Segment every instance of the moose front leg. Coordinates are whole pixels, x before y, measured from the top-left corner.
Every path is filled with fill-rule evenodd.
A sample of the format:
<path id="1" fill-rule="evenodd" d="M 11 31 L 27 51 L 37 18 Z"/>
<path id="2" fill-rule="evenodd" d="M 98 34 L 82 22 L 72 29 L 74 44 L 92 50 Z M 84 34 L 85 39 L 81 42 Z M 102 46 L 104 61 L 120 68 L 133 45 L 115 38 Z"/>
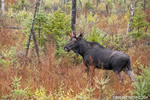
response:
<path id="1" fill-rule="evenodd" d="M 94 82 L 93 78 L 95 75 L 95 69 L 94 71 L 95 67 L 93 66 L 89 66 L 88 69 L 88 85 L 90 86 L 94 86 Z"/>

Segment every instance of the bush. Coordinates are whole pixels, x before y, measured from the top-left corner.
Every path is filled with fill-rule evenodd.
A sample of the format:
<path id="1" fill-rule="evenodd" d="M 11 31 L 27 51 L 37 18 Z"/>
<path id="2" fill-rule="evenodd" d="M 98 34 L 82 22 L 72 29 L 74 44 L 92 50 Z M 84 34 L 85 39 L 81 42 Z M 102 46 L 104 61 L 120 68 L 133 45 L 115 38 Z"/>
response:
<path id="1" fill-rule="evenodd" d="M 112 49 L 121 50 L 125 50 L 125 46 L 126 45 L 122 46 L 122 39 L 121 35 L 116 35 L 110 36 L 110 35 L 105 33 L 101 31 L 97 28 L 94 26 L 92 29 L 92 30 L 91 34 L 86 35 L 85 38 L 89 41 L 93 42 L 97 42 L 101 44 L 102 46 L 107 47 Z"/>
<path id="2" fill-rule="evenodd" d="M 43 46 L 45 43 L 47 39 L 46 35 L 44 33 L 44 27 L 46 26 L 44 26 L 46 23 L 47 19 L 48 19 L 46 14 L 44 13 L 46 12 L 41 11 L 39 12 L 37 12 L 35 19 L 34 27 L 34 31 L 36 35 L 39 35 L 36 37 L 40 46 Z M 28 36 L 29 35 L 32 23 L 33 14 L 29 14 L 28 18 L 25 20 L 25 28 L 26 26 L 27 30 L 25 30 L 25 32 Z"/>
<path id="3" fill-rule="evenodd" d="M 129 35 L 130 35 L 137 40 L 139 39 L 144 35 L 145 31 L 145 27 L 147 27 L 149 23 L 145 21 L 146 16 L 144 12 L 143 10 L 142 12 L 142 8 L 143 7 L 139 6 L 135 9 L 134 18 L 133 16 L 133 21 L 131 23 L 131 27 L 133 28 L 133 32 L 130 33 Z"/>
<path id="4" fill-rule="evenodd" d="M 105 42 L 106 40 L 105 45 L 107 45 L 107 47 L 108 47 L 115 50 L 120 50 L 125 51 L 126 49 L 126 45 L 124 44 L 122 44 L 122 36 L 118 34 L 118 35 L 109 36 L 109 35 L 105 38 Z"/>
<path id="5" fill-rule="evenodd" d="M 16 48 L 14 47 L 12 47 L 8 50 L 3 49 L 5 50 L 1 50 L 0 57 L 0 64 L 1 66 L 6 68 L 8 65 L 13 65 L 16 61 L 16 56 L 15 51 L 16 53 Z"/>
<path id="6" fill-rule="evenodd" d="M 71 28 L 70 17 L 65 14 L 67 13 L 64 13 L 60 10 L 55 11 L 52 15 L 49 15 L 49 18 L 46 24 L 45 23 L 44 31 L 47 37 L 50 37 L 46 39 L 48 39 L 48 41 L 55 41 L 57 49 L 56 55 L 59 56 L 61 56 L 65 54 L 65 52 L 63 48 L 66 43 L 67 43 L 66 38 L 67 35 L 71 32 Z"/>
<path id="7" fill-rule="evenodd" d="M 150 97 L 150 88 L 149 90 L 150 84 L 150 71 L 149 73 L 150 69 L 150 64 L 146 67 L 145 68 L 142 64 L 140 67 L 140 68 L 142 71 L 142 73 L 141 74 L 137 76 L 137 80 L 133 85 L 135 89 L 134 94 L 134 95 L 139 96 L 145 96 Z"/>
<path id="8" fill-rule="evenodd" d="M 102 33 L 98 28 L 94 27 L 93 26 L 91 34 L 89 34 L 86 36 L 87 40 L 93 42 L 97 42 L 104 46 L 104 42 L 105 42 L 104 38 L 104 34 L 102 34 Z"/>
<path id="9" fill-rule="evenodd" d="M 28 99 L 28 95 L 27 90 L 28 88 L 23 89 L 19 88 L 21 87 L 21 82 L 20 82 L 22 78 L 23 77 L 19 77 L 19 79 L 16 75 L 15 77 L 11 77 L 12 81 L 10 90 L 10 94 L 8 96 L 2 97 L 6 99 L 10 98 L 8 99 L 19 100 L 23 100 Z"/>
<path id="10" fill-rule="evenodd" d="M 15 11 L 19 10 L 23 10 L 24 8 L 29 9 L 30 1 L 28 0 L 17 0 L 17 2 L 16 3 L 12 5 L 12 7 Z"/>
<path id="11" fill-rule="evenodd" d="M 50 100 L 50 96 L 48 96 L 47 97 L 45 88 L 40 87 L 42 88 L 38 89 L 38 87 L 35 92 L 35 95 L 34 95 L 36 99 L 37 100 Z M 51 99 L 52 99 L 52 98 L 51 97 Z"/>

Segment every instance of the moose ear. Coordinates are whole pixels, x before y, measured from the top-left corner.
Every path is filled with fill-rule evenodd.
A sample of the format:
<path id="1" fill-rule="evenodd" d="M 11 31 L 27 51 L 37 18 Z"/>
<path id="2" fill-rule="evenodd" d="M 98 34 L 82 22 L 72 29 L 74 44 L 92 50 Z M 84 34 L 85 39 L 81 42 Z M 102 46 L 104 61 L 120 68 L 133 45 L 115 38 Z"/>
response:
<path id="1" fill-rule="evenodd" d="M 72 38 L 77 38 L 76 35 L 76 33 L 74 31 L 70 34 L 68 35 Z"/>
<path id="2" fill-rule="evenodd" d="M 83 33 L 79 33 L 79 36 L 77 37 L 83 37 Z"/>

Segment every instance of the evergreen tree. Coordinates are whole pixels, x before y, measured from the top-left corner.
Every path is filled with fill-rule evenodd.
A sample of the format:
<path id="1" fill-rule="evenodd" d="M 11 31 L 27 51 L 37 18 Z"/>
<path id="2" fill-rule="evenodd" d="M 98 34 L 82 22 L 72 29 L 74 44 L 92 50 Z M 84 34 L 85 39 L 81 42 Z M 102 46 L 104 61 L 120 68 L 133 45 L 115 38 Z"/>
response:
<path id="1" fill-rule="evenodd" d="M 135 10 L 134 16 L 133 17 L 133 21 L 131 23 L 131 27 L 133 28 L 133 32 L 130 33 L 130 35 L 134 37 L 136 40 L 141 38 L 144 34 L 145 27 L 148 26 L 148 22 L 145 21 L 145 19 L 146 15 L 145 15 L 144 11 L 143 11 L 141 6 L 138 6 Z"/>

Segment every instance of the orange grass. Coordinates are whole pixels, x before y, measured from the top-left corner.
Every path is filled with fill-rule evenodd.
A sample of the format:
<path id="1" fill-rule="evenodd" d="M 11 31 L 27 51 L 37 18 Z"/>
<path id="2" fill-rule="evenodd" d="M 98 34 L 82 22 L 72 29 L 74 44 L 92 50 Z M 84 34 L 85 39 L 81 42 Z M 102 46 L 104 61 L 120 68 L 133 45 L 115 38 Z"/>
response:
<path id="1" fill-rule="evenodd" d="M 85 65 L 82 63 L 78 65 L 71 64 L 70 60 L 66 57 L 62 57 L 60 60 L 56 59 L 55 54 L 56 49 L 55 48 L 52 44 L 48 43 L 47 47 L 49 51 L 45 53 L 45 52 L 41 55 L 42 63 L 38 64 L 36 56 L 34 54 L 35 51 L 32 49 L 30 49 L 28 61 L 27 59 L 26 63 L 20 64 L 22 60 L 17 59 L 16 63 L 14 66 L 10 65 L 5 68 L 0 67 L 0 95 L 2 94 L 3 96 L 10 93 L 9 89 L 11 86 L 11 81 L 12 83 L 11 77 L 18 76 L 22 76 L 21 84 L 22 88 L 29 87 L 34 94 L 36 88 L 44 87 L 47 91 L 47 93 L 52 93 L 52 94 L 56 91 L 58 91 L 63 82 L 64 83 L 63 87 L 66 92 L 70 89 L 74 90 L 73 91 L 72 95 L 75 96 L 81 92 L 86 88 L 88 79 L 87 78 L 87 74 Z M 123 86 L 118 84 L 118 79 L 115 74 L 111 71 L 105 71 L 96 69 L 95 77 L 99 79 L 104 78 L 108 75 L 110 77 L 110 81 L 108 83 L 106 87 L 106 91 L 108 94 L 113 92 L 114 91 L 113 95 L 131 95 L 129 91 L 133 90 L 130 79 L 127 75 L 123 74 L 124 82 Z M 1 28 L 0 29 L 0 50 L 8 48 L 12 46 L 14 46 L 19 50 L 16 50 L 16 57 L 20 49 L 24 50 L 22 44 L 25 40 L 24 36 L 21 31 L 16 31 L 8 30 Z M 137 70 L 139 65 L 135 62 L 139 61 L 141 64 L 147 65 L 150 61 L 150 47 L 148 46 L 143 45 L 143 41 L 138 41 L 135 47 L 129 48 L 126 52 L 130 57 L 133 70 L 134 72 L 135 70 L 138 75 Z M 126 32 L 126 28 L 127 24 L 125 20 L 121 17 L 117 17 L 121 19 L 120 23 L 116 22 L 109 25 L 108 26 L 107 19 L 103 18 L 99 21 L 98 26 L 99 28 L 105 31 L 109 31 L 112 35 L 118 33 L 118 30 L 122 30 L 121 34 L 122 33 Z M 94 92 L 94 97 L 95 97 L 99 98 L 100 94 L 97 88 Z M 23 59 L 24 62 L 24 58 L 19 58 Z"/>

